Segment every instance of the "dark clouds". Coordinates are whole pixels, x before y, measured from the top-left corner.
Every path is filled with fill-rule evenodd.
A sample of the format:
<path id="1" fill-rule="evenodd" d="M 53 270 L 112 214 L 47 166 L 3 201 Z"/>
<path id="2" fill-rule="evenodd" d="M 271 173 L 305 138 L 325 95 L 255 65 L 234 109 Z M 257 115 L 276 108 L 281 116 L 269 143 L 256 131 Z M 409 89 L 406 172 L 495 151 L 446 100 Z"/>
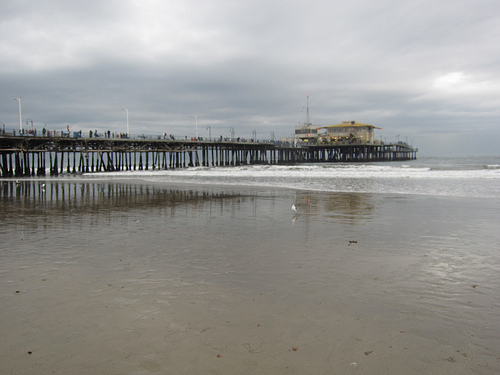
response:
<path id="1" fill-rule="evenodd" d="M 68 123 L 72 128 L 123 131 L 125 127 L 124 107 L 129 109 L 131 133 L 166 133 L 194 136 L 194 115 L 198 116 L 200 136 L 209 125 L 213 134 L 229 135 L 229 129 L 234 128 L 237 136 L 250 137 L 255 129 L 259 138 L 268 138 L 271 131 L 278 137 L 290 135 L 296 125 L 305 121 L 306 92 L 310 94 L 311 119 L 319 125 L 328 125 L 349 119 L 369 123 L 385 128 L 379 135 L 393 141 L 399 135 L 413 141 L 425 153 L 497 152 L 500 139 L 500 82 L 498 76 L 499 51 L 496 46 L 500 31 L 500 5 L 493 1 L 367 1 L 221 1 L 95 1 L 79 2 L 55 1 L 41 2 L 25 0 L 0 5 L 0 86 L 0 120 L 9 128 L 19 126 L 16 96 L 22 96 L 23 119 L 31 118 L 36 125 L 63 130 Z"/>

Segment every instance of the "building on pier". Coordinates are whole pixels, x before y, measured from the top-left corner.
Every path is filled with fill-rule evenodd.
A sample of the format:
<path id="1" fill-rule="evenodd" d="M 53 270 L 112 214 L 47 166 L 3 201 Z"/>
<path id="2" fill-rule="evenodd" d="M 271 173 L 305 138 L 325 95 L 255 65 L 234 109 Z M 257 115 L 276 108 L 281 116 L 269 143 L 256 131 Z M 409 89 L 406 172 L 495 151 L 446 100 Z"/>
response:
<path id="1" fill-rule="evenodd" d="M 326 130 L 324 141 L 335 144 L 375 144 L 380 142 L 375 140 L 374 129 L 382 129 L 372 125 L 356 122 L 358 121 L 344 121 L 338 124 L 324 127 L 322 128 Z"/>
<path id="2" fill-rule="evenodd" d="M 318 140 L 317 139 L 319 134 L 318 132 L 318 128 L 312 124 L 308 123 L 310 124 L 305 124 L 302 126 L 297 126 L 295 129 L 295 142 L 302 142 L 306 143 L 314 141 Z"/>

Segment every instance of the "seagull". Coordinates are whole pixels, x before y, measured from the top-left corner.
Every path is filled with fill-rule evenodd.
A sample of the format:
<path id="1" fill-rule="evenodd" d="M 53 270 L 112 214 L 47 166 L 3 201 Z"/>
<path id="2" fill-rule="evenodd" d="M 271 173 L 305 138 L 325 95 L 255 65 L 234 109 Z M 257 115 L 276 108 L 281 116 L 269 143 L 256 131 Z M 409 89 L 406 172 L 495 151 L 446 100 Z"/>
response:
<path id="1" fill-rule="evenodd" d="M 297 208 L 293 203 L 291 207 L 292 211 L 298 212 L 298 209 Z"/>

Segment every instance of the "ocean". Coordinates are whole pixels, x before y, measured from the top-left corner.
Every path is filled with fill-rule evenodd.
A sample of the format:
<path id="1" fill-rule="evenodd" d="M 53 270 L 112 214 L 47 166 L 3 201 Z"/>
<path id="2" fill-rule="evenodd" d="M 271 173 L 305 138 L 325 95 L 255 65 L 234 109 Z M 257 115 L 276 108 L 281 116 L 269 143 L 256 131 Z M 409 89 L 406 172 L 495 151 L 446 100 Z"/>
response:
<path id="1" fill-rule="evenodd" d="M 500 155 L 420 157 L 415 161 L 356 164 L 333 163 L 280 166 L 203 167 L 161 171 L 136 171 L 0 180 L 0 330 L 0 369 L 1 373 L 144 374 L 240 373 L 245 374 L 495 374 L 500 372 L 500 294 L 500 236 L 497 229 L 500 217 Z"/>
<path id="2" fill-rule="evenodd" d="M 183 183 L 199 185 L 254 186 L 299 189 L 319 191 L 339 192 L 409 194 L 490 198 L 500 197 L 500 155 L 459 156 L 423 157 L 413 161 L 369 163 L 365 164 L 344 163 L 302 164 L 292 166 L 260 165 L 233 167 L 201 167 L 160 171 L 134 171 L 88 174 L 86 178 L 110 178 L 114 180 L 139 177 L 146 181 Z"/>

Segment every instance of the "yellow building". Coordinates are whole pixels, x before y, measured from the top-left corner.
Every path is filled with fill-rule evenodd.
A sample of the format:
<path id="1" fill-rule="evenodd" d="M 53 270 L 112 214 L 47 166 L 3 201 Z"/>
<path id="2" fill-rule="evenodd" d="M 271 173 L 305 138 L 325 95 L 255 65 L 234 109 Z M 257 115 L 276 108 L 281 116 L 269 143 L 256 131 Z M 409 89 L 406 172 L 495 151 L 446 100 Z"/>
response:
<path id="1" fill-rule="evenodd" d="M 372 125 L 360 123 L 355 121 L 344 121 L 344 122 L 334 125 L 324 127 L 326 130 L 326 138 L 327 142 L 349 144 L 376 144 L 374 133 L 374 129 L 382 129 Z"/>

